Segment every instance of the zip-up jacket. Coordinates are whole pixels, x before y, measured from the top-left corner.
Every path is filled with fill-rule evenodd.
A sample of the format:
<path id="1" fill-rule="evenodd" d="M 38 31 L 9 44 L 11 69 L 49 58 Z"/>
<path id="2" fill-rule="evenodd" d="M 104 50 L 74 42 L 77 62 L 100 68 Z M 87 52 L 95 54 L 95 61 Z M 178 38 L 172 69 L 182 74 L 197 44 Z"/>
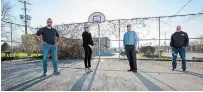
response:
<path id="1" fill-rule="evenodd" d="M 176 32 L 172 34 L 170 44 L 171 47 L 178 48 L 187 47 L 189 42 L 189 40 L 188 36 L 186 32 L 180 31 L 181 32 Z"/>

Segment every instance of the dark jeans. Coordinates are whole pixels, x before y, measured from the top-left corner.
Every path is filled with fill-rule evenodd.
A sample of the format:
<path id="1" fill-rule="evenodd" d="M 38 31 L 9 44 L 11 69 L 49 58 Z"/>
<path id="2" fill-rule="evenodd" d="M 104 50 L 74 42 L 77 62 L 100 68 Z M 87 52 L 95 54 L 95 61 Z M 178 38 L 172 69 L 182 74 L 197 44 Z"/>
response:
<path id="1" fill-rule="evenodd" d="M 84 62 L 85 66 L 85 68 L 91 67 L 91 59 L 92 51 L 90 47 L 88 46 L 84 46 L 85 54 Z"/>
<path id="2" fill-rule="evenodd" d="M 186 58 L 185 52 L 185 48 L 172 48 L 172 52 L 173 50 L 172 54 L 173 58 L 172 63 L 173 70 L 174 69 L 177 67 L 177 63 L 176 58 L 177 60 L 177 54 L 179 53 L 180 56 L 182 60 L 182 69 L 186 69 L 186 63 L 185 56 Z"/>
<path id="3" fill-rule="evenodd" d="M 130 65 L 130 69 L 133 70 L 137 71 L 137 67 L 136 58 L 136 53 L 135 48 L 132 44 L 132 46 L 125 46 L 125 49 L 128 60 Z"/>

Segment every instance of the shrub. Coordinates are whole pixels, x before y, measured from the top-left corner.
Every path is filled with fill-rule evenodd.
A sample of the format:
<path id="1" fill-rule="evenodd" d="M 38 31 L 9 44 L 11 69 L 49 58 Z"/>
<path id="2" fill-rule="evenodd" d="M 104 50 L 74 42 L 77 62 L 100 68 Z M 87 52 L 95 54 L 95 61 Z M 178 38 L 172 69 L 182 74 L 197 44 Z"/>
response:
<path id="1" fill-rule="evenodd" d="M 140 52 L 144 54 L 144 56 L 150 57 L 154 55 L 155 51 L 155 48 L 151 46 L 144 46 L 140 48 Z"/>

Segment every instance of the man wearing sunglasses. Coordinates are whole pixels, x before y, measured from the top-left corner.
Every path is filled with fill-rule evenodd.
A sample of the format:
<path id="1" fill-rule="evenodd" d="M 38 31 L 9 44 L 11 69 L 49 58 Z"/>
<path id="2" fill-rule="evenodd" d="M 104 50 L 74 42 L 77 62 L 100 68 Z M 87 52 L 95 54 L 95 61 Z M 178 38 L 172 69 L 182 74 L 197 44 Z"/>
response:
<path id="1" fill-rule="evenodd" d="M 54 74 L 59 75 L 60 73 L 57 68 L 57 63 L 58 59 L 57 52 L 57 47 L 59 43 L 60 39 L 60 35 L 59 34 L 55 28 L 52 28 L 52 20 L 50 17 L 47 21 L 47 26 L 39 29 L 36 34 L 38 39 L 41 45 L 42 43 L 43 45 L 43 73 L 44 71 L 43 76 L 46 76 L 47 70 L 47 63 L 48 55 L 51 49 L 52 61 L 52 62 L 54 70 Z M 40 36 L 41 34 L 43 39 L 40 39 Z M 57 36 L 57 40 L 56 42 L 56 38 Z"/>
<path id="2" fill-rule="evenodd" d="M 92 37 L 90 32 L 89 34 L 89 28 L 86 24 L 84 27 L 84 32 L 82 33 L 83 45 L 85 52 L 84 65 L 85 63 L 85 71 L 88 73 L 92 72 L 91 67 L 91 59 L 93 44 L 93 42 Z"/>
<path id="3" fill-rule="evenodd" d="M 136 53 L 135 49 L 137 46 L 137 36 L 136 32 L 131 30 L 131 24 L 128 24 L 127 27 L 127 31 L 124 35 L 123 42 L 126 53 L 130 66 L 130 70 L 127 71 L 130 71 L 137 72 L 137 68 L 136 57 Z"/>

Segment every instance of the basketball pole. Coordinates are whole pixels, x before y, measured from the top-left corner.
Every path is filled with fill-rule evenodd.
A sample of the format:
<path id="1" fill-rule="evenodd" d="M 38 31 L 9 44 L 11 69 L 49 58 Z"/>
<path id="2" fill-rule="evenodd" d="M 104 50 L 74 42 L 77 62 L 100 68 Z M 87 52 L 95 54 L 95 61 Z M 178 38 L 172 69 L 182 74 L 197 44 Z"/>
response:
<path id="1" fill-rule="evenodd" d="M 100 23 L 105 21 L 105 16 L 100 12 L 95 12 L 93 13 L 89 16 L 88 21 L 94 23 L 92 24 L 97 23 L 98 27 L 98 33 L 99 38 L 98 41 L 99 39 L 98 43 L 99 55 L 99 60 L 100 62 L 101 53 L 100 55 L 101 51 L 101 47 L 100 36 L 100 24 L 99 26 Z M 101 19 L 101 17 L 102 17 L 102 18 Z M 98 50 L 97 49 L 97 51 L 98 51 Z"/>
<path id="2" fill-rule="evenodd" d="M 98 27 L 99 39 L 99 63 L 100 61 L 100 51 L 101 53 L 100 48 L 101 50 L 100 43 L 100 26 L 98 22 L 97 25 L 98 23 Z"/>

